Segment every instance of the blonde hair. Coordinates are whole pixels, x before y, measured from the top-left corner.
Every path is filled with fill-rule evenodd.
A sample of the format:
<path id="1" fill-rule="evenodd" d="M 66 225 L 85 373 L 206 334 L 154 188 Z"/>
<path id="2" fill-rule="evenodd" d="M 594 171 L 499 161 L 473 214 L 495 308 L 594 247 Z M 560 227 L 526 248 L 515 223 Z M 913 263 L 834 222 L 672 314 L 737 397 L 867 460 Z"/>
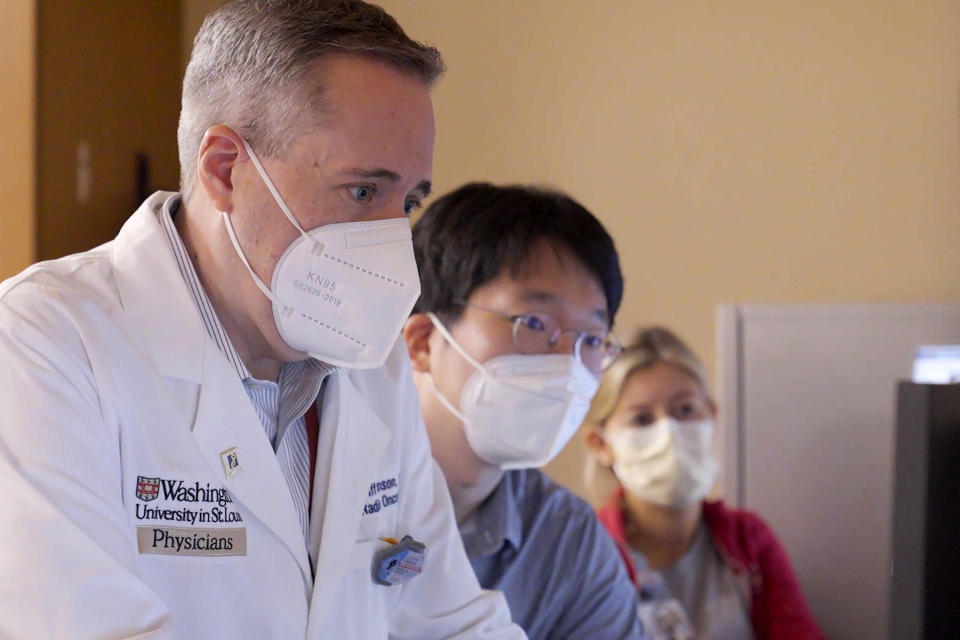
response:
<path id="1" fill-rule="evenodd" d="M 695 380 L 705 394 L 710 395 L 708 378 L 702 362 L 690 348 L 676 335 L 664 327 L 648 327 L 638 331 L 634 338 L 604 373 L 583 423 L 583 428 L 602 430 L 617 404 L 624 386 L 629 378 L 637 371 L 648 369 L 659 363 L 668 363 L 678 368 Z M 601 474 L 600 470 L 607 470 L 592 455 L 588 455 L 585 471 L 585 482 L 595 500 L 605 499 L 611 488 L 612 474 Z"/>

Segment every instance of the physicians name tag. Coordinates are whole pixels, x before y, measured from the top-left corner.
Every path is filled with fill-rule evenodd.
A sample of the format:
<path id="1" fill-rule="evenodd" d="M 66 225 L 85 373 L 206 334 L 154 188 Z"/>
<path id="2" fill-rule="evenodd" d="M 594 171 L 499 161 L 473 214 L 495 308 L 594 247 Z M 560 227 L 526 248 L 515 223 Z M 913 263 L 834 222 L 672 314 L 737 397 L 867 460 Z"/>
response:
<path id="1" fill-rule="evenodd" d="M 191 528 L 156 526 L 137 526 L 138 549 L 141 554 L 177 555 L 194 556 L 246 556 L 246 528 Z"/>

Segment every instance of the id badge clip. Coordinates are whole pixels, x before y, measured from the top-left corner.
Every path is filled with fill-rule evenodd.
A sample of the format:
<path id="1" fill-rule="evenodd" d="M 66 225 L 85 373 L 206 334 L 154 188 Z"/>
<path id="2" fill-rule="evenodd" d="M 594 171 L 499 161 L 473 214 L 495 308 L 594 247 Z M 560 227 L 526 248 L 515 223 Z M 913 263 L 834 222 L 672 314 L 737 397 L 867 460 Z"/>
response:
<path id="1" fill-rule="evenodd" d="M 392 545 L 379 551 L 374 556 L 372 568 L 372 576 L 375 583 L 386 586 L 401 585 L 420 574 L 422 570 L 426 548 L 424 544 L 415 540 L 407 534 L 398 543 L 395 539 L 383 538 Z"/>

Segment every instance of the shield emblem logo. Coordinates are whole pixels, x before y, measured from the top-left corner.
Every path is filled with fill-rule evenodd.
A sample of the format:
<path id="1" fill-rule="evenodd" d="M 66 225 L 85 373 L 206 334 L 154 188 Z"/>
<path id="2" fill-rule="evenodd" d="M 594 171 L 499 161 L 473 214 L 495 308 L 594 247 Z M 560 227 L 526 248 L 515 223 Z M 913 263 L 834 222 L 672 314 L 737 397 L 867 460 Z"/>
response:
<path id="1" fill-rule="evenodd" d="M 152 501 L 158 497 L 160 482 L 160 478 L 150 478 L 142 476 L 138 476 L 137 483 L 136 497 L 145 501 Z"/>

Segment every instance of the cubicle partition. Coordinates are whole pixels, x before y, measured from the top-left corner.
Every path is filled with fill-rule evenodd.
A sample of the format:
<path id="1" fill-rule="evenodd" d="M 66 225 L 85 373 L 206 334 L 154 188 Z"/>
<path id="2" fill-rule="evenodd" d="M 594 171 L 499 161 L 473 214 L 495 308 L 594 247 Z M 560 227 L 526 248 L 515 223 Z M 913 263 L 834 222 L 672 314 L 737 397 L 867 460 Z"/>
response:
<path id="1" fill-rule="evenodd" d="M 830 640 L 884 639 L 889 637 L 893 517 L 892 506 L 895 457 L 896 390 L 898 381 L 910 379 L 915 350 L 921 344 L 960 342 L 960 305 L 909 305 L 851 304 L 847 305 L 729 305 L 718 308 L 718 399 L 721 412 L 720 445 L 724 460 L 723 492 L 729 501 L 757 511 L 774 527 L 790 554 L 813 611 Z"/>

